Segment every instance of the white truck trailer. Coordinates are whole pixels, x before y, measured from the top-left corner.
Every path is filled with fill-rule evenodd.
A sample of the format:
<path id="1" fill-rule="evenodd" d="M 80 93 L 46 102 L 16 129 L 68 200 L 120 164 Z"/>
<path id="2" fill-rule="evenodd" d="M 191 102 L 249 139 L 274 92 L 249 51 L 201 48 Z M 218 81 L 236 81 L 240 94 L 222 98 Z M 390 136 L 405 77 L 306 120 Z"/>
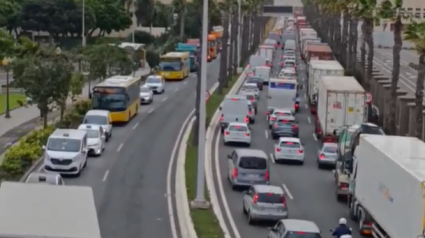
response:
<path id="1" fill-rule="evenodd" d="M 94 199 L 91 187 L 75 186 L 59 186 L 40 184 L 32 184 L 12 182 L 2 182 L 0 189 L 0 237 L 9 238 L 28 238 L 32 237 L 55 238 L 99 238 L 101 237 Z"/>
<path id="2" fill-rule="evenodd" d="M 349 215 L 352 219 L 359 222 L 360 232 L 365 235 L 371 234 L 376 238 L 416 238 L 424 235 L 425 229 L 425 143 L 417 138 L 409 137 L 361 134 L 359 144 L 354 153 L 352 171 L 350 178 Z"/>
<path id="3" fill-rule="evenodd" d="M 307 87 L 310 103 L 313 99 L 313 95 L 317 94 L 319 83 L 319 82 L 322 76 L 344 76 L 344 69 L 338 61 L 315 60 L 311 60 L 309 64 L 308 75 L 308 89 Z"/>
<path id="4" fill-rule="evenodd" d="M 318 85 L 317 119 L 315 124 L 316 128 L 316 136 L 324 141 L 336 141 L 336 130 L 344 126 L 363 123 L 367 119 L 365 107 L 366 103 L 366 92 L 354 77 L 338 76 L 321 76 L 321 80 L 319 80 Z"/>
<path id="5" fill-rule="evenodd" d="M 267 59 L 271 62 L 274 60 L 274 53 L 275 47 L 273 45 L 263 44 L 259 46 L 259 55 Z"/>
<path id="6" fill-rule="evenodd" d="M 267 104 L 268 110 L 277 108 L 282 109 L 288 109 L 295 113 L 296 99 L 298 95 L 298 84 L 297 80 L 285 79 L 271 78 L 269 82 L 268 89 L 268 95 Z"/>

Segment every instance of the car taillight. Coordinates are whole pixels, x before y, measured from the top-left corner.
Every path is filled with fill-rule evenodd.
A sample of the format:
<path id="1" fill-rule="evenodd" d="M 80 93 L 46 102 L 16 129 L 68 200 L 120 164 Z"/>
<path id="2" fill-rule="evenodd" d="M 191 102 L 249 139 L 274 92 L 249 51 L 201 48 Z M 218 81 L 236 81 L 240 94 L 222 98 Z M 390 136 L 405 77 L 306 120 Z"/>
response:
<path id="1" fill-rule="evenodd" d="M 319 133 L 321 133 L 322 132 L 320 128 L 318 128 L 317 131 Z"/>
<path id="2" fill-rule="evenodd" d="M 249 133 L 245 133 L 245 137 L 246 135 L 247 137 L 251 135 Z"/>
<path id="3" fill-rule="evenodd" d="M 321 154 L 320 157 L 320 159 L 325 159 L 325 155 L 323 154 Z"/>
<path id="4" fill-rule="evenodd" d="M 249 118 L 247 117 L 245 117 L 245 123 L 249 123 Z"/>
<path id="5" fill-rule="evenodd" d="M 300 154 L 302 154 L 303 153 L 303 149 L 299 149 L 298 152 Z"/>
<path id="6" fill-rule="evenodd" d="M 299 104 L 295 104 L 294 107 L 297 108 L 299 107 Z"/>
<path id="7" fill-rule="evenodd" d="M 276 152 L 280 152 L 282 150 L 279 148 L 280 147 L 276 148 Z"/>
<path id="8" fill-rule="evenodd" d="M 273 127 L 276 128 L 279 126 L 276 124 L 275 123 Z"/>
<path id="9" fill-rule="evenodd" d="M 225 135 L 229 135 L 230 134 L 229 131 L 225 131 Z"/>
<path id="10" fill-rule="evenodd" d="M 348 188 L 348 184 L 346 183 L 340 183 L 339 187 L 342 188 Z"/>
<path id="11" fill-rule="evenodd" d="M 286 200 L 285 196 L 281 196 L 281 200 L 283 205 L 286 206 Z"/>
<path id="12" fill-rule="evenodd" d="M 270 113 L 267 111 L 265 114 L 268 116 Z"/>
<path id="13" fill-rule="evenodd" d="M 253 114 L 252 110 L 249 110 L 248 114 L 251 115 Z"/>
<path id="14" fill-rule="evenodd" d="M 296 129 L 299 127 L 297 125 L 293 125 L 293 128 Z"/>
<path id="15" fill-rule="evenodd" d="M 223 115 L 221 115 L 219 119 L 221 121 L 223 121 Z"/>
<path id="16" fill-rule="evenodd" d="M 256 99 L 251 99 L 252 102 L 256 101 L 254 100 Z"/>
<path id="17" fill-rule="evenodd" d="M 258 194 L 255 194 L 253 197 L 252 203 L 254 204 L 257 203 L 258 199 Z"/>
<path id="18" fill-rule="evenodd" d="M 282 63 L 281 61 L 280 66 L 283 66 L 283 62 Z"/>
<path id="19" fill-rule="evenodd" d="M 232 174 L 233 178 L 236 178 L 238 176 L 238 172 L 236 168 L 234 168 L 233 171 L 233 176 Z"/>
<path id="20" fill-rule="evenodd" d="M 266 171 L 265 176 L 266 180 L 269 180 L 270 178 L 269 171 Z"/>
<path id="21" fill-rule="evenodd" d="M 271 121 L 275 121 L 277 119 L 275 117 L 271 117 L 270 119 Z"/>

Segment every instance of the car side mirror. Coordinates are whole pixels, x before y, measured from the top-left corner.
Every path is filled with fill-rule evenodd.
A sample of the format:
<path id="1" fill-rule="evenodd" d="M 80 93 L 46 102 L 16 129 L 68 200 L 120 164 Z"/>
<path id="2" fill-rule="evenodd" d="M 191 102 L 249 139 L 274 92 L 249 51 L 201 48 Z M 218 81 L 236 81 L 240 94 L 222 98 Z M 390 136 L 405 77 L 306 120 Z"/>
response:
<path id="1" fill-rule="evenodd" d="M 46 150 L 46 146 L 44 144 L 42 147 L 42 150 Z"/>
<path id="2" fill-rule="evenodd" d="M 276 232 L 278 230 L 274 227 L 269 227 L 269 230 L 273 232 Z"/>
<path id="3" fill-rule="evenodd" d="M 228 160 L 229 159 L 232 159 L 232 155 L 227 155 Z"/>
<path id="4" fill-rule="evenodd" d="M 220 105 L 219 110 L 222 110 L 222 107 Z"/>

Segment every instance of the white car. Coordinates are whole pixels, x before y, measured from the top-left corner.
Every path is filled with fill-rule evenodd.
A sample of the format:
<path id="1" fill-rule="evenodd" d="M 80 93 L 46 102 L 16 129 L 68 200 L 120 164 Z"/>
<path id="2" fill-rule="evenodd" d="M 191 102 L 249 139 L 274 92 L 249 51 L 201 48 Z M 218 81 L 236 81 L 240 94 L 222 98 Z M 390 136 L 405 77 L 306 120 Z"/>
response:
<path id="1" fill-rule="evenodd" d="M 247 123 L 234 122 L 230 122 L 226 129 L 224 130 L 224 134 L 223 138 L 224 144 L 231 143 L 241 143 L 246 144 L 249 146 L 251 143 L 251 132 L 249 128 Z"/>
<path id="2" fill-rule="evenodd" d="M 247 83 L 243 84 L 243 85 L 240 90 L 242 92 L 253 92 L 257 99 L 259 98 L 260 92 L 256 83 Z"/>
<path id="3" fill-rule="evenodd" d="M 281 70 L 278 76 L 278 78 L 285 79 L 296 79 L 297 77 L 296 72 L 294 68 L 285 68 Z"/>
<path id="4" fill-rule="evenodd" d="M 98 125 L 102 127 L 105 132 L 105 136 L 106 136 L 105 140 L 108 141 L 112 136 L 112 129 L 113 127 L 110 121 L 110 112 L 106 110 L 89 110 L 86 114 L 83 120 L 83 124 Z"/>
<path id="5" fill-rule="evenodd" d="M 106 139 L 105 133 L 102 127 L 103 126 L 95 125 L 81 124 L 78 128 L 79 130 L 83 130 L 87 131 L 87 142 L 88 154 L 91 154 L 96 156 L 100 156 L 104 150 L 105 148 L 105 137 Z"/>
<path id="6" fill-rule="evenodd" d="M 154 93 L 161 94 L 165 92 L 165 82 L 164 78 L 160 75 L 149 75 L 145 82 L 145 86 L 151 89 Z"/>
<path id="7" fill-rule="evenodd" d="M 269 128 L 271 128 L 271 126 L 276 119 L 278 117 L 285 116 L 289 116 L 293 117 L 294 115 L 291 110 L 292 109 L 286 109 L 270 108 L 268 111 L 267 117 L 266 118 L 269 123 Z"/>
<path id="8" fill-rule="evenodd" d="M 277 163 L 281 161 L 287 161 L 296 162 L 302 165 L 304 162 L 304 149 L 299 138 L 285 137 L 280 137 L 278 141 L 274 146 L 274 158 L 276 162 Z"/>
<path id="9" fill-rule="evenodd" d="M 153 92 L 150 88 L 146 86 L 144 86 L 140 87 L 139 97 L 140 99 L 140 104 L 144 104 L 145 103 L 149 104 L 153 102 Z"/>
<path id="10" fill-rule="evenodd" d="M 285 59 L 283 65 L 284 68 L 296 68 L 296 63 L 295 59 Z"/>

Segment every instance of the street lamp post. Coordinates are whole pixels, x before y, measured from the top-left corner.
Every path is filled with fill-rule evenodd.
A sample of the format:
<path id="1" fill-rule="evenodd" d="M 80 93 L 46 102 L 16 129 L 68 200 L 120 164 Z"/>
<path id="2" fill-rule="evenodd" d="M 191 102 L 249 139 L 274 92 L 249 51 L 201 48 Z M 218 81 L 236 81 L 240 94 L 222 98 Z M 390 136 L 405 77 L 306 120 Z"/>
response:
<path id="1" fill-rule="evenodd" d="M 85 0 L 83 0 L 82 3 L 82 46 L 85 47 L 86 45 L 86 38 L 85 21 Z"/>
<path id="2" fill-rule="evenodd" d="M 11 59 L 10 58 L 6 58 L 1 62 L 4 67 L 5 67 L 6 73 L 6 92 L 5 109 L 5 118 L 11 118 L 10 111 L 10 95 L 9 91 L 10 87 L 9 84 L 10 84 L 9 80 L 10 81 L 9 77 L 10 73 L 10 69 L 9 64 L 11 61 Z"/>
<path id="3" fill-rule="evenodd" d="M 237 24 L 238 32 L 238 37 L 237 54 L 237 64 L 238 68 L 241 67 L 241 48 L 241 40 L 242 42 L 241 35 L 241 4 L 241 0 L 237 0 L 238 6 L 238 26 Z"/>
<path id="4" fill-rule="evenodd" d="M 208 19 L 208 0 L 203 0 L 203 8 L 202 33 L 201 74 L 200 84 L 199 109 L 199 119 L 198 117 L 199 134 L 198 153 L 197 176 L 197 184 L 196 197 L 191 203 L 191 207 L 198 209 L 208 209 L 210 206 L 209 202 L 205 199 L 204 193 L 205 187 L 205 150 L 206 128 L 206 98 L 207 64 L 207 51 Z"/>

